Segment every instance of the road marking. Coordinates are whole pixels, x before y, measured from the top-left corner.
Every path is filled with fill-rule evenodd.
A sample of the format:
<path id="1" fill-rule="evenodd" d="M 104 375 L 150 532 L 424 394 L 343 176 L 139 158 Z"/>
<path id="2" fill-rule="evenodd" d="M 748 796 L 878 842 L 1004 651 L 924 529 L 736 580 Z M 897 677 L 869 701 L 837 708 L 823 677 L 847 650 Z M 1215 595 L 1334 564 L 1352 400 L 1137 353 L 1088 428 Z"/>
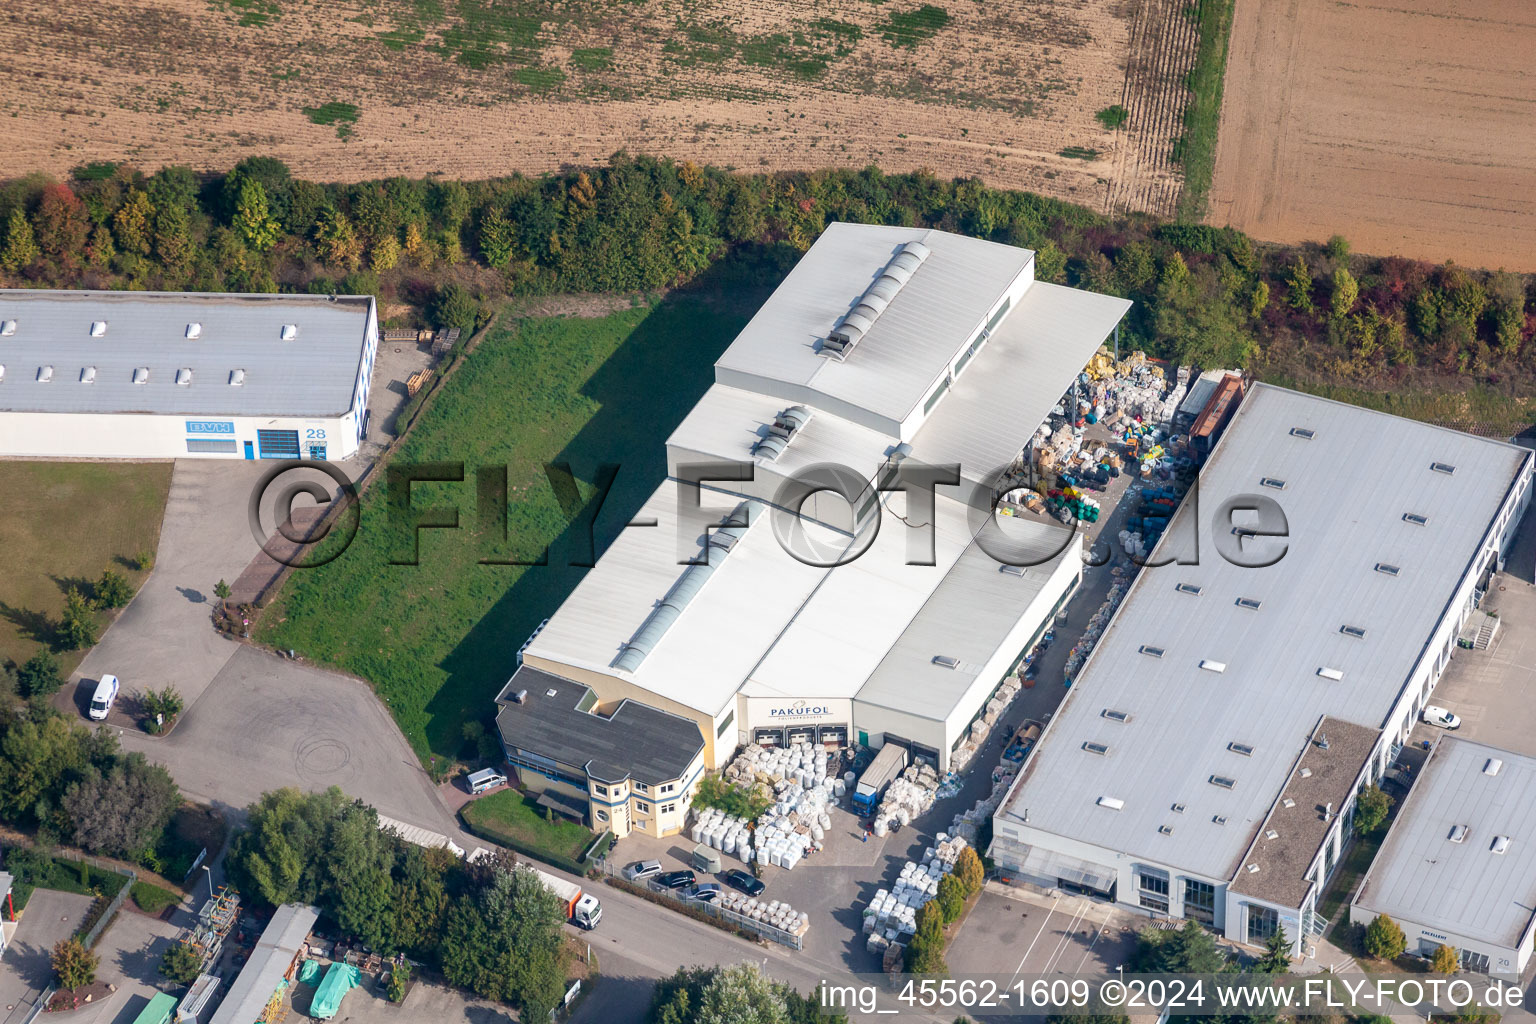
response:
<path id="1" fill-rule="evenodd" d="M 1039 973 L 1044 974 L 1050 972 L 1055 964 L 1059 963 L 1061 957 L 1072 940 L 1075 936 L 1075 928 L 1085 913 L 1088 906 L 1087 900 L 1081 900 L 1077 910 L 1072 919 L 1064 930 L 1059 941 Z"/>
<path id="2" fill-rule="evenodd" d="M 1055 911 L 1057 903 L 1053 903 L 1035 936 L 1031 941 L 1019 963 L 1010 981 L 1010 985 L 1016 980 L 1040 936 L 1044 933 L 1045 928 Z M 1059 893 L 1055 898 L 1059 902 Z"/>
<path id="3" fill-rule="evenodd" d="M 1108 928 L 1110 923 L 1113 918 L 1113 912 L 1111 912 L 1100 929 L 1096 933 L 1093 940 L 1089 945 L 1080 961 L 1076 973 L 1081 974 L 1086 961 L 1091 954 L 1096 944 Z"/>

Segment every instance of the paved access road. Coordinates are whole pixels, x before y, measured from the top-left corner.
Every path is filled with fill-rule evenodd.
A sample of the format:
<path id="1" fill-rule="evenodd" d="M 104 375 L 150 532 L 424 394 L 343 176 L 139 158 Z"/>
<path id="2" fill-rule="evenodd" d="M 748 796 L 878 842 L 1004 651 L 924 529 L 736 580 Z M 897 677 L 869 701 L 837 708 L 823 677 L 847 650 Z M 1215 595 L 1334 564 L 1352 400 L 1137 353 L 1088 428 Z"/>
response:
<path id="1" fill-rule="evenodd" d="M 89 896 L 39 889 L 33 894 L 19 921 L 10 946 L 6 949 L 0 975 L 0 1024 L 14 1024 L 30 1013 L 32 1005 L 41 992 L 54 979 L 50 961 L 50 951 L 56 943 L 71 936 L 84 918 L 93 900 Z"/>

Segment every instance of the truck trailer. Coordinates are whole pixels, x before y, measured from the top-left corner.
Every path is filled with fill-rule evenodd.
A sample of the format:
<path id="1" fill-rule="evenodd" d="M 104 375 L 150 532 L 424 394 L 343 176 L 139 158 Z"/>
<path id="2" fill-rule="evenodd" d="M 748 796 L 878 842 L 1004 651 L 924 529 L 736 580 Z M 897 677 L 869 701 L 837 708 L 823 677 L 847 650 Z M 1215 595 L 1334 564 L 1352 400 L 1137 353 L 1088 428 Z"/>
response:
<path id="1" fill-rule="evenodd" d="M 517 869 L 526 871 L 535 876 L 545 888 L 557 896 L 565 906 L 567 920 L 585 930 L 593 930 L 601 920 L 602 910 L 599 900 L 589 893 L 584 893 L 578 884 L 552 875 L 523 862 Z"/>
<path id="2" fill-rule="evenodd" d="M 885 743 L 858 780 L 853 797 L 853 805 L 861 814 L 872 814 L 876 809 L 883 791 L 907 766 L 909 758 L 907 749 L 893 743 Z"/>

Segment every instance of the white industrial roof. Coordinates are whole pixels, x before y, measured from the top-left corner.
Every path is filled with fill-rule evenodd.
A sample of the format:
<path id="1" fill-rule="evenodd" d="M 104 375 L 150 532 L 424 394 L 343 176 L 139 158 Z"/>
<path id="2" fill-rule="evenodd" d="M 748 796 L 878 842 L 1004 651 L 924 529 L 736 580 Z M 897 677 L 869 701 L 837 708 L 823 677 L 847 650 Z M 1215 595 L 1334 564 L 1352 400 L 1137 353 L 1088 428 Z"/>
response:
<path id="1" fill-rule="evenodd" d="M 1029 250 L 924 228 L 832 223 L 826 229 L 717 362 L 717 380 L 783 397 L 786 403 L 806 401 L 859 422 L 873 423 L 863 415 L 900 423 L 917 407 L 1010 285 L 1028 268 L 1035 254 Z M 917 241 L 932 251 L 844 361 L 819 355 L 819 344 L 856 303 L 904 243 Z"/>
<path id="2" fill-rule="evenodd" d="M 1037 829 L 1227 880 L 1284 783 L 1291 761 L 1321 714 L 1380 729 L 1530 454 L 1522 448 L 1259 384 L 1245 398 L 1199 480 L 1199 500 L 1183 502 L 1155 556 L 1159 561 L 1199 528 L 1198 564 L 1144 568 L 1005 802 L 1003 814 Z M 1268 568 L 1240 568 L 1216 553 L 1211 517 L 1227 498 L 1258 493 L 1277 500 L 1289 520 L 1288 553 Z M 1106 707 L 1129 714 L 1126 723 L 1102 717 Z M 1210 783 L 1213 774 L 1236 779 L 1230 790 Z M 1120 811 L 1096 804 L 1105 795 L 1123 801 Z M 1089 740 L 1109 747 L 1103 756 L 1082 749 Z M 1232 742 L 1252 746 L 1252 757 L 1228 750 Z M 1401 567 L 1396 576 L 1375 570 L 1377 562 Z M 1365 629 L 1362 639 L 1340 632 L 1345 625 Z M 1260 485 L 1261 477 L 1285 482 L 1282 490 Z M 1343 674 L 1338 681 L 1318 676 L 1323 667 Z M 1432 461 L 1455 466 L 1453 474 L 1434 471 Z M 1424 515 L 1423 527 L 1404 521 L 1404 514 Z M 1201 588 L 1198 596 L 1176 590 L 1179 583 Z M 1143 644 L 1162 649 L 1160 658 L 1141 652 Z M 1291 432 L 1294 427 L 1315 432 L 1309 441 Z M 1236 604 L 1240 597 L 1259 602 L 1257 610 Z"/>
<path id="3" fill-rule="evenodd" d="M 749 462 L 757 460 L 752 447 L 767 434 L 767 427 L 790 404 L 778 398 L 721 384 L 711 386 L 666 441 L 670 449 L 696 453 L 713 458 Z M 759 462 L 779 475 L 791 475 L 812 466 L 830 462 L 845 466 L 870 479 L 897 443 L 895 437 L 817 409 L 776 460 Z"/>
<path id="4" fill-rule="evenodd" d="M 1013 307 L 912 439 L 913 457 L 934 465 L 960 464 L 964 480 L 978 480 L 1011 463 L 1129 309 L 1131 301 L 1036 280 Z"/>
<path id="5" fill-rule="evenodd" d="M 676 543 L 677 483 L 668 480 L 636 517 L 657 520 L 658 528 L 626 528 L 529 647 L 527 657 L 617 675 L 680 704 L 717 716 L 735 695 L 853 697 L 944 719 L 963 696 L 970 676 L 952 672 L 903 697 L 902 674 L 934 636 L 949 633 L 959 656 L 985 662 L 1025 612 L 1044 580 L 1007 574 L 975 545 L 968 489 L 939 488 L 935 565 L 906 565 L 908 528 L 891 508 L 904 515 L 905 495 L 888 495 L 880 533 L 870 551 L 836 570 L 806 565 L 783 551 L 766 516 L 727 555 L 711 554 L 712 569 L 684 581 Z M 830 462 L 870 480 L 899 443 L 902 424 L 1031 264 L 1030 251 L 925 229 L 833 223 L 716 363 L 717 380 L 667 440 L 671 469 L 695 455 L 751 462 L 779 477 Z M 1034 282 L 1013 305 L 912 439 L 913 459 L 972 468 L 970 480 L 1011 462 L 1129 307 L 1127 301 Z M 901 247 L 915 241 L 929 252 L 843 361 L 816 353 L 819 343 L 854 305 Z M 804 405 L 809 418 L 772 462 L 752 453 L 774 419 L 792 405 Z M 1062 549 L 1069 537 L 1048 524 L 1011 524 L 1040 548 Z M 646 656 L 617 664 L 620 653 L 642 630 Z M 729 512 L 739 500 L 706 490 L 706 500 Z M 915 631 L 907 646 L 897 644 L 910 623 Z"/>
<path id="6" fill-rule="evenodd" d="M 1082 558 L 1072 530 L 1049 523 L 1004 517 L 997 521 L 1009 538 L 1031 554 L 1030 565 L 1014 570 L 993 558 L 973 540 L 883 657 L 856 697 L 861 702 L 885 707 L 934 720 L 946 720 L 975 684 L 982 667 L 996 654 L 1064 558 Z M 959 661 L 952 669 L 935 660 L 940 655 Z"/>
<path id="7" fill-rule="evenodd" d="M 1355 900 L 1357 905 L 1398 920 L 1512 948 L 1518 945 L 1536 913 L 1536 759 L 1447 735 L 1439 741 L 1400 811 Z M 1492 845 L 1500 835 L 1509 839 L 1505 853 L 1493 853 Z M 1461 825 L 1467 830 L 1459 843 L 1451 840 L 1452 829 Z M 1499 762 L 1496 774 L 1486 774 L 1492 760 Z"/>
<path id="8" fill-rule="evenodd" d="M 371 297 L 78 291 L 0 289 L 0 411 L 54 413 L 145 413 L 204 416 L 334 416 L 350 409 L 364 352 Z M 191 370 L 190 384 L 176 383 L 181 370 Z M 43 367 L 52 367 L 51 381 L 38 380 Z M 135 383 L 136 370 L 148 369 L 145 383 Z M 243 384 L 230 383 L 233 372 L 243 370 Z M 284 340 L 286 327 L 298 328 L 291 339 Z"/>
<path id="9" fill-rule="evenodd" d="M 943 720 L 959 699 L 974 672 L 949 672 L 930 689 L 901 686 L 900 675 L 938 635 L 948 635 L 944 648 L 925 655 L 951 653 L 968 662 L 987 660 L 1025 611 L 1054 561 L 1020 577 L 1006 573 L 973 542 L 970 510 L 959 502 L 942 497 L 936 502 L 935 565 L 910 565 L 903 494 L 888 497 L 880 531 L 869 550 L 844 566 L 826 567 L 805 564 L 782 547 L 765 510 L 728 553 L 711 550 L 712 574 L 632 672 L 615 665 L 617 657 L 683 577 L 676 544 L 676 483 L 667 480 L 634 518 L 658 520 L 658 527 L 626 528 L 528 647 L 525 656 L 624 678 L 655 694 L 714 716 L 737 696 L 854 697 Z M 1003 520 L 1004 528 L 1027 536 L 1042 552 L 1064 549 L 1071 534 L 1050 524 Z M 822 539 L 845 545 L 848 539 L 825 531 Z M 914 636 L 899 645 L 910 625 Z"/>

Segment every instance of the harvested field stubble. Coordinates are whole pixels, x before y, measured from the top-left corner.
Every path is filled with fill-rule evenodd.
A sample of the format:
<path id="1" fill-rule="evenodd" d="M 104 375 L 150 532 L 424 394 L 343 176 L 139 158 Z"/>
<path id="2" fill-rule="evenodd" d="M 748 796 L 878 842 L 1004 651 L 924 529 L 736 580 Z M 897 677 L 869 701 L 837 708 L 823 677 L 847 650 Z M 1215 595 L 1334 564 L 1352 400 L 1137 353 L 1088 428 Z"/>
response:
<path id="1" fill-rule="evenodd" d="M 1530 57 L 1536 46 L 1536 7 L 1502 0 L 1397 0 L 1365 6 L 1310 0 L 1279 3 L 1239 0 L 1234 22 L 1208 222 L 1231 225 L 1264 240 L 1291 243 L 1343 233 L 1358 251 L 1525 271 L 1536 271 L 1536 80 Z"/>
<path id="2" fill-rule="evenodd" d="M 0 27 L 13 88 L 0 93 L 0 174 L 62 173 L 91 160 L 125 160 L 147 169 L 170 163 L 225 169 L 248 154 L 276 155 L 309 179 L 350 181 L 400 174 L 479 178 L 601 162 L 620 148 L 751 170 L 878 164 L 889 171 L 929 168 L 941 176 L 970 176 L 1082 202 L 1165 212 L 1178 189 L 1178 169 L 1141 151 L 1166 152 L 1184 101 L 1174 82 L 1180 58 L 1128 57 L 1132 47 L 1181 48 L 1184 19 L 1175 0 L 966 0 L 804 3 L 797 0 L 650 0 L 644 4 L 535 0 L 344 0 L 320 5 L 284 0 L 113 0 L 86 6 L 15 0 Z M 1127 126 L 1108 130 L 1094 114 L 1117 103 L 1132 111 Z"/>

